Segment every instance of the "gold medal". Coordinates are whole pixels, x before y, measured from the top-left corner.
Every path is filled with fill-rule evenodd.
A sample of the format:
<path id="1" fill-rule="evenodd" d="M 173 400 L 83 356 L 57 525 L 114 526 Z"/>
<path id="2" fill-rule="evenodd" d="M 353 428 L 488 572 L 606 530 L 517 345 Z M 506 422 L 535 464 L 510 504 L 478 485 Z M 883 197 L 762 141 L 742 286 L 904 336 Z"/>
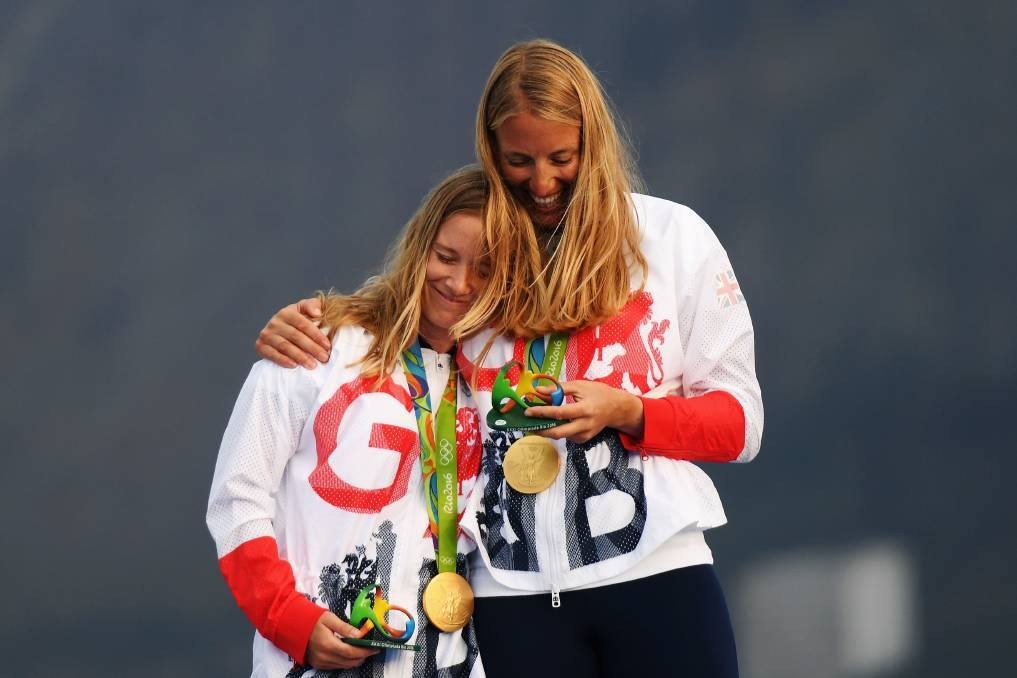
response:
<path id="1" fill-rule="evenodd" d="M 549 439 L 533 435 L 523 437 L 512 444 L 505 455 L 503 462 L 503 471 L 506 480 L 511 487 L 520 493 L 533 494 L 541 492 L 549 487 L 553 483 L 559 472 L 559 455 L 554 445 Z"/>
<path id="2" fill-rule="evenodd" d="M 474 594 L 467 580 L 455 572 L 442 572 L 432 579 L 425 588 L 423 595 L 423 609 L 431 623 L 442 631 L 451 632 L 463 628 L 472 616 L 474 608 Z"/>

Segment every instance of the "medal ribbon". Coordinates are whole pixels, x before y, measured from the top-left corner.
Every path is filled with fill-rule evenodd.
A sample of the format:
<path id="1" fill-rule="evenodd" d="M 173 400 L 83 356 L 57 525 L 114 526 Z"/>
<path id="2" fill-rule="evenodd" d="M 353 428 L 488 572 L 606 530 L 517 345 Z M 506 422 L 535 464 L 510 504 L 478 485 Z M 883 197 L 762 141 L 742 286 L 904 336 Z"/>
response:
<path id="1" fill-rule="evenodd" d="M 563 365 L 569 337 L 563 333 L 553 333 L 549 337 L 545 351 L 544 337 L 538 337 L 528 340 L 525 347 L 526 361 L 526 369 L 534 374 L 543 373 L 558 379 Z"/>
<path id="2" fill-rule="evenodd" d="M 454 356 L 451 362 L 449 378 L 435 417 L 432 409 L 428 383 L 419 342 L 415 340 L 411 346 L 402 352 L 401 358 L 416 416 L 420 442 L 420 458 L 427 512 L 432 536 L 437 539 L 436 556 L 438 572 L 455 572 L 457 548 L 458 508 L 458 485 L 456 435 L 456 423 L 458 368 Z"/>

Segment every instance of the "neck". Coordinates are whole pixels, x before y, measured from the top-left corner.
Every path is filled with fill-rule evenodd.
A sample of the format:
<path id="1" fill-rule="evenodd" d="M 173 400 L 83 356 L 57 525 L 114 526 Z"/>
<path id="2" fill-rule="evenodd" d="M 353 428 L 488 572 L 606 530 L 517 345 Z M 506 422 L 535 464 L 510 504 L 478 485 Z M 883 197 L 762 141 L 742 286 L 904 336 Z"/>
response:
<path id="1" fill-rule="evenodd" d="M 423 328 L 419 328 L 418 334 L 430 348 L 438 353 L 450 353 L 455 344 L 454 340 L 446 333 L 432 333 L 427 331 Z"/>

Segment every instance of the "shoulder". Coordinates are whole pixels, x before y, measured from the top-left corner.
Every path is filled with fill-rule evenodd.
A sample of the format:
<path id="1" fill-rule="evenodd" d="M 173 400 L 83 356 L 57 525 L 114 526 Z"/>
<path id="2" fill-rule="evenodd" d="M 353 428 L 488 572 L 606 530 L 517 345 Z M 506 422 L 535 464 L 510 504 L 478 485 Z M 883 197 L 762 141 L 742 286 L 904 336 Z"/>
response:
<path id="1" fill-rule="evenodd" d="M 688 206 L 658 197 L 636 194 L 630 194 L 642 240 L 642 248 L 645 255 L 652 255 L 656 248 L 663 247 L 665 251 L 680 253 L 683 258 L 693 260 L 705 258 L 718 250 L 723 251 L 721 244 L 713 231 L 703 218 Z"/>
<path id="2" fill-rule="evenodd" d="M 338 328 L 332 340 L 330 363 L 335 363 L 337 357 L 344 365 L 358 360 L 366 354 L 375 336 L 360 325 L 345 325 Z"/>
<path id="3" fill-rule="evenodd" d="M 312 402 L 328 381 L 344 381 L 350 377 L 346 373 L 358 373 L 358 360 L 366 353 L 370 344 L 372 335 L 359 326 L 344 326 L 337 330 L 332 340 L 332 347 L 328 363 L 308 369 L 301 366 L 286 368 L 267 360 L 261 360 L 252 367 L 246 386 L 255 388 L 262 391 L 269 391 L 288 399 Z"/>

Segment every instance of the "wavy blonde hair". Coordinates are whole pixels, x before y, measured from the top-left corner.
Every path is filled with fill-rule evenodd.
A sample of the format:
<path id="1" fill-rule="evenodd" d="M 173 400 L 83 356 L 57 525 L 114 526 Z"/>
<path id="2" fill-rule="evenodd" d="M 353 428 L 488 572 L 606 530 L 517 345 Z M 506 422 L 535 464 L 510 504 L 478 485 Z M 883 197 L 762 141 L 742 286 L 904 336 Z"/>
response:
<path id="1" fill-rule="evenodd" d="M 479 165 L 469 165 L 455 172 L 445 179 L 427 195 L 389 252 L 383 272 L 370 278 L 354 293 L 347 295 L 319 292 L 318 297 L 323 306 L 323 324 L 329 327 L 329 338 L 333 339 L 339 327 L 346 325 L 359 325 L 374 335 L 366 355 L 352 364 L 362 364 L 362 373 L 368 377 L 380 377 L 379 386 L 399 357 L 401 351 L 416 339 L 419 327 L 427 260 L 441 224 L 454 214 L 465 212 L 483 216 L 488 195 L 488 180 Z"/>
<path id="2" fill-rule="evenodd" d="M 548 40 L 534 40 L 514 45 L 503 54 L 492 70 L 480 102 L 476 122 L 476 151 L 481 164 L 492 180 L 484 221 L 487 240 L 493 247 L 490 284 L 460 325 L 465 328 L 477 329 L 492 317 L 496 331 L 526 337 L 554 331 L 573 331 L 602 322 L 617 313 L 630 298 L 631 273 L 639 270 L 644 285 L 648 266 L 639 246 L 639 235 L 629 195 L 640 183 L 630 153 L 598 79 L 578 55 Z M 538 232 L 526 211 L 514 197 L 499 171 L 496 131 L 509 117 L 524 112 L 549 121 L 579 126 L 581 147 L 578 172 L 557 242 L 550 242 Z"/>

